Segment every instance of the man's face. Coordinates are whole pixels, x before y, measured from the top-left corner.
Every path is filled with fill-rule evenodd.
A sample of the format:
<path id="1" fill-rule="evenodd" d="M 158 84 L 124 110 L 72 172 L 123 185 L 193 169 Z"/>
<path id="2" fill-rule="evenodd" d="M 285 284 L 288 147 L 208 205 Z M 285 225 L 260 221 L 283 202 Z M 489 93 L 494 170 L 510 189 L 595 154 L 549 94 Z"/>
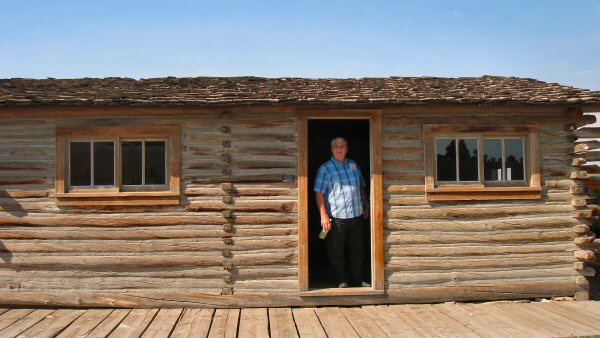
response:
<path id="1" fill-rule="evenodd" d="M 346 142 L 342 140 L 336 140 L 333 145 L 332 149 L 332 153 L 336 160 L 343 162 L 347 153 L 348 149 Z"/>

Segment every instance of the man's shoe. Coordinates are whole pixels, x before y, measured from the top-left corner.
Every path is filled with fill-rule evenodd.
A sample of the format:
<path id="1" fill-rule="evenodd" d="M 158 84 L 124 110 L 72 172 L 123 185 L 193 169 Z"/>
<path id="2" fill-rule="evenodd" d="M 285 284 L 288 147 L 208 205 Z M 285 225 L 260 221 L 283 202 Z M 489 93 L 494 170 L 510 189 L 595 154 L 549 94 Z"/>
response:
<path id="1" fill-rule="evenodd" d="M 345 282 L 343 282 L 339 284 L 338 287 L 339 288 L 348 288 L 348 284 Z"/>
<path id="2" fill-rule="evenodd" d="M 362 281 L 361 283 L 361 287 L 371 287 L 371 284 L 365 281 Z"/>

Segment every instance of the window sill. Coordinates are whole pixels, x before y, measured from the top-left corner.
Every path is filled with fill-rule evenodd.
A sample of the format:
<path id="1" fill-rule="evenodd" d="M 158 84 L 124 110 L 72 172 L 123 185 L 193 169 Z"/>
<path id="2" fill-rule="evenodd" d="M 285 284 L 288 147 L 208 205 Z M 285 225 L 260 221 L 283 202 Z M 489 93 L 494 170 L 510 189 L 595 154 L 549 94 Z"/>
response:
<path id="1" fill-rule="evenodd" d="M 426 189 L 426 197 L 428 201 L 455 201 L 478 200 L 522 200 L 541 199 L 541 187 L 495 187 L 473 186 L 449 186 L 443 187 L 430 188 Z"/>
<path id="2" fill-rule="evenodd" d="M 101 205 L 105 206 L 118 205 L 130 206 L 139 205 L 176 205 L 180 204 L 179 198 L 180 194 L 178 192 L 164 191 L 159 192 L 155 191 L 141 191 L 139 192 L 82 192 L 56 193 L 56 205 L 63 206 L 92 206 Z"/>

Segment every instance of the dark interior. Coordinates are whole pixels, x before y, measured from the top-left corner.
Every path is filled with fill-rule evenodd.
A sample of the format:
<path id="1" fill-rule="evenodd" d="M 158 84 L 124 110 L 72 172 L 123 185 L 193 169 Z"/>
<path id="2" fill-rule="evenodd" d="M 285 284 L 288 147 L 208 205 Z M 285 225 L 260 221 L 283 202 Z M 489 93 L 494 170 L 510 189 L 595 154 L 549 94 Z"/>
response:
<path id="1" fill-rule="evenodd" d="M 321 240 L 318 236 L 321 230 L 319 212 L 317 208 L 313 191 L 315 177 L 319 166 L 331 158 L 330 141 L 336 137 L 344 137 L 348 142 L 348 151 L 347 158 L 354 160 L 359 166 L 367 184 L 370 185 L 370 153 L 369 120 L 322 120 L 308 120 L 308 174 L 309 194 L 308 209 L 309 231 L 309 289 L 336 287 L 329 275 L 329 263 L 324 240 Z M 369 230 L 365 232 L 364 246 L 365 258 L 363 269 L 364 280 L 371 281 L 371 263 L 370 232 L 370 220 L 365 220 L 365 225 Z M 370 186 L 366 186 L 367 194 L 370 190 Z"/>

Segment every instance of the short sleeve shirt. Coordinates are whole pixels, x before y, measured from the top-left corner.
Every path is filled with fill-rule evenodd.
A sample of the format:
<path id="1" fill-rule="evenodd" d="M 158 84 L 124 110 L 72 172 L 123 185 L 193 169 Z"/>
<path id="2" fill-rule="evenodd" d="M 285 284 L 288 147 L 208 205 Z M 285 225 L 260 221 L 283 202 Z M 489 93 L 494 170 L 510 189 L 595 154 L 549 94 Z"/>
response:
<path id="1" fill-rule="evenodd" d="M 367 187 L 359 167 L 353 160 L 345 159 L 344 163 L 340 163 L 333 156 L 329 161 L 325 162 L 318 170 L 315 181 L 314 191 L 322 193 L 325 198 L 328 211 L 331 217 L 346 219 L 357 217 L 361 215 L 364 211 L 362 202 L 360 189 Z"/>

